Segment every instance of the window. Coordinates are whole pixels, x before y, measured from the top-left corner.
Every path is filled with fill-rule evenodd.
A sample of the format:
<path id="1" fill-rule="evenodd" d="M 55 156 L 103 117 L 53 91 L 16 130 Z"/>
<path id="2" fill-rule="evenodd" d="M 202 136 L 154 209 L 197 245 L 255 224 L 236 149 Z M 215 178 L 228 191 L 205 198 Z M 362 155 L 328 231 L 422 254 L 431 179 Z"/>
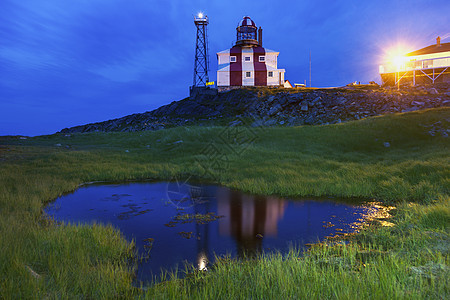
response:
<path id="1" fill-rule="evenodd" d="M 245 58 L 244 58 L 246 62 L 250 62 L 251 61 L 251 57 L 249 56 L 245 56 Z"/>
<path id="2" fill-rule="evenodd" d="M 246 77 L 249 78 L 251 77 L 251 72 L 246 72 Z"/>
<path id="3" fill-rule="evenodd" d="M 268 77 L 273 77 L 273 71 L 269 71 L 268 73 Z"/>
<path id="4" fill-rule="evenodd" d="M 230 56 L 230 62 L 236 62 L 236 56 Z"/>
<path id="5" fill-rule="evenodd" d="M 265 62 L 265 56 L 259 56 L 259 62 Z"/>

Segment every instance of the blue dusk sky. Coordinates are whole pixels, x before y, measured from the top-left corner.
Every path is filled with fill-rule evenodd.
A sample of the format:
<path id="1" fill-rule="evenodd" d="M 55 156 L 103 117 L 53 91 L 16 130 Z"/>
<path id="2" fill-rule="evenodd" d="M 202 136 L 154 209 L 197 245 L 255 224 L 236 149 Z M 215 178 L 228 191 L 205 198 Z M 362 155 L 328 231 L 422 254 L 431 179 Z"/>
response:
<path id="1" fill-rule="evenodd" d="M 186 97 L 193 79 L 195 36 L 194 15 L 201 11 L 209 16 L 210 79 L 216 81 L 217 60 L 215 53 L 231 47 L 236 37 L 235 28 L 244 15 L 249 15 L 263 30 L 263 46 L 280 52 L 278 66 L 286 69 L 286 78 L 293 83 L 303 83 L 309 76 L 309 50 L 312 54 L 312 85 L 320 87 L 341 86 L 353 81 L 379 81 L 378 66 L 390 51 L 408 52 L 433 44 L 438 35 L 444 38 L 441 42 L 450 42 L 450 0 L 402 1 L 389 0 L 369 1 L 342 0 L 290 1 L 213 1 L 93 0 L 0 0 L 0 135 L 33 135 L 50 134 L 67 127 L 106 120 L 155 109 L 160 106 Z"/>

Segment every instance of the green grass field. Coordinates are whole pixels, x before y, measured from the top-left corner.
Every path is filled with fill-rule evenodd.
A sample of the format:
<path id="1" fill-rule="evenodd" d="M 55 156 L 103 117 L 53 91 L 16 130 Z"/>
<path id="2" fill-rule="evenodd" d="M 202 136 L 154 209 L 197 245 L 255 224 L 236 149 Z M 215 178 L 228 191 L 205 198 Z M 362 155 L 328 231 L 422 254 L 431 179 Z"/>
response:
<path id="1" fill-rule="evenodd" d="M 429 136 L 427 126 L 439 121 L 448 129 L 450 109 L 442 108 L 418 112 L 382 116 L 348 123 L 324 126 L 306 126 L 293 128 L 199 127 L 176 128 L 152 132 L 116 133 L 98 133 L 42 136 L 23 140 L 13 137 L 0 137 L 0 298 L 127 298 L 131 297 L 164 298 L 333 298 L 342 299 L 449 298 L 450 201 L 449 196 L 450 179 L 449 156 L 450 137 Z M 149 287 L 137 288 L 132 286 L 134 248 L 113 228 L 97 225 L 55 225 L 42 214 L 44 205 L 65 192 L 73 191 L 82 183 L 96 181 L 169 180 L 176 177 L 208 180 L 250 193 L 293 197 L 310 196 L 328 196 L 373 198 L 396 207 L 390 220 L 396 226 L 383 228 L 378 221 L 350 239 L 348 244 L 314 246 L 304 257 L 294 251 L 286 256 L 277 255 L 246 261 L 221 260 L 209 272 L 195 272 L 182 279 L 172 279 Z"/>

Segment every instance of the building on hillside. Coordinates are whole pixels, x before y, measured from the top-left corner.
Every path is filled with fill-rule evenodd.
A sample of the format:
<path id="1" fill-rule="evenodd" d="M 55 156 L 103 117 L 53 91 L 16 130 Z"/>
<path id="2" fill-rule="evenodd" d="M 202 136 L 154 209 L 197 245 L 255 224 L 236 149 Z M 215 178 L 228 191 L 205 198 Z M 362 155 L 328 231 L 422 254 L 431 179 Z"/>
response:
<path id="1" fill-rule="evenodd" d="M 261 27 L 258 29 L 253 21 L 246 15 L 236 28 L 237 34 L 236 44 L 231 48 L 217 53 L 218 64 L 217 79 L 217 86 L 220 90 L 228 87 L 251 86 L 283 86 L 285 82 L 284 76 L 285 70 L 277 68 L 277 60 L 279 53 L 262 47 L 262 31 Z"/>
<path id="2" fill-rule="evenodd" d="M 290 80 L 285 80 L 284 84 L 284 88 L 293 88 L 294 86 L 288 81 Z"/>
<path id="3" fill-rule="evenodd" d="M 435 44 L 429 46 L 413 52 L 409 53 L 404 56 L 393 58 L 385 64 L 379 66 L 379 71 L 383 85 L 392 85 L 409 84 L 413 85 L 420 84 L 433 84 L 439 82 L 450 82 L 450 43 L 440 43 L 440 37 L 438 37 Z"/>

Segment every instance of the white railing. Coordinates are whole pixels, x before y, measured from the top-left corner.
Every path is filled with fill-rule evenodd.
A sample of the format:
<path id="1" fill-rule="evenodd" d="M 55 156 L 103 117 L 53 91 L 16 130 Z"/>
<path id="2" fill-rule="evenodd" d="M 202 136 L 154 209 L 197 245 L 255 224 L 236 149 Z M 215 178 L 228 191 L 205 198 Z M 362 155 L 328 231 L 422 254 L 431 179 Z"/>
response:
<path id="1" fill-rule="evenodd" d="M 405 57 L 398 61 L 394 62 L 389 62 L 385 64 L 379 66 L 379 73 L 382 74 L 386 73 L 403 72 L 411 71 L 416 70 L 421 70 L 439 68 L 445 68 L 450 67 L 450 56 L 446 57 L 429 59 L 418 60 Z"/>

